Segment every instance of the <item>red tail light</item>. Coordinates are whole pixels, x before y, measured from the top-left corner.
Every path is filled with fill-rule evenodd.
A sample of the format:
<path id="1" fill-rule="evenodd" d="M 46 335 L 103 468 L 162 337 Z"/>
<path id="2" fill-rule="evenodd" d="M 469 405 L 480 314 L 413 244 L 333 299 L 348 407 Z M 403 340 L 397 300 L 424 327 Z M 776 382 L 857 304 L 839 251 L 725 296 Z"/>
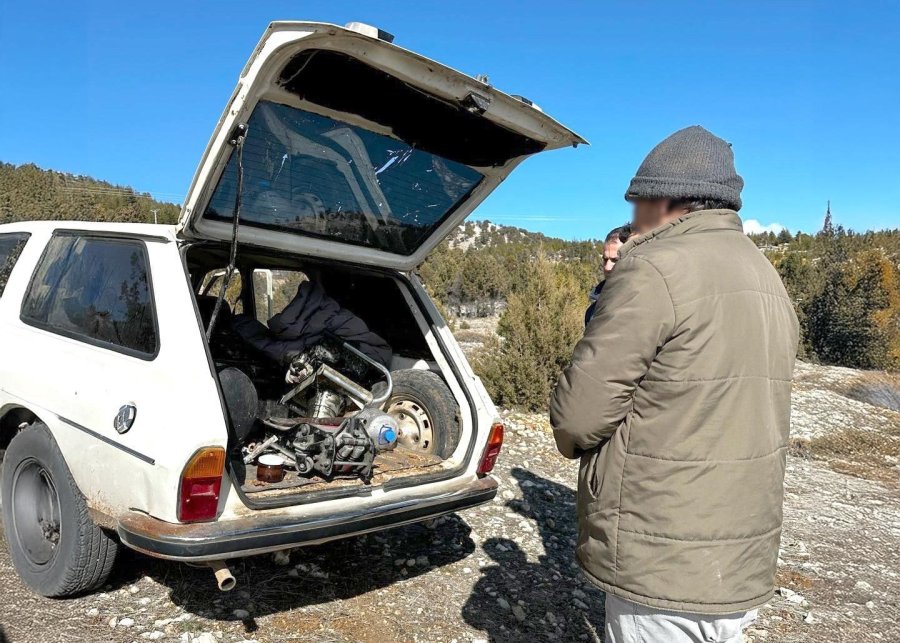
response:
<path id="1" fill-rule="evenodd" d="M 220 447 L 209 447 L 201 449 L 194 454 L 182 473 L 179 490 L 178 519 L 182 522 L 192 522 L 212 520 L 216 515 L 222 480 L 225 456 L 225 450 Z"/>
<path id="2" fill-rule="evenodd" d="M 497 422 L 492 425 L 486 447 L 477 471 L 480 474 L 485 474 L 490 472 L 494 467 L 502 447 L 504 435 L 504 424 Z"/>

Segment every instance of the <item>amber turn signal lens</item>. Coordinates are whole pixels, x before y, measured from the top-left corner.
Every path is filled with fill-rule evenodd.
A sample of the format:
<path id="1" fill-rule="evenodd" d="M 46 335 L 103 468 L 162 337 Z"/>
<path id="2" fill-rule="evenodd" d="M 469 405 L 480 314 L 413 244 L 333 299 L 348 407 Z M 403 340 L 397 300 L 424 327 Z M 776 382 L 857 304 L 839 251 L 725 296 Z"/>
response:
<path id="1" fill-rule="evenodd" d="M 182 478 L 196 478 L 221 476 L 223 470 L 225 458 L 225 452 L 223 448 L 219 447 L 210 447 L 199 450 L 194 455 L 185 468 Z"/>

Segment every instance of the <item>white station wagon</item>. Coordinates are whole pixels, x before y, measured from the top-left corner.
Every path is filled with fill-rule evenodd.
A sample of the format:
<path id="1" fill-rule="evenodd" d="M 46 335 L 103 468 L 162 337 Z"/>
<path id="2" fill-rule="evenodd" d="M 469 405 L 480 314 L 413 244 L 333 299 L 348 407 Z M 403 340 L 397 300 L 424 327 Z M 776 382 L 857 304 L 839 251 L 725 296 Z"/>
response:
<path id="1" fill-rule="evenodd" d="M 490 399 L 413 270 L 525 158 L 539 152 L 585 142 L 525 99 L 501 93 L 481 78 L 470 77 L 391 44 L 392 37 L 365 24 L 271 23 L 246 65 L 196 171 L 177 226 L 50 221 L 0 225 L 0 446 L 4 535 L 16 570 L 34 592 L 59 597 L 93 589 L 106 580 L 121 544 L 155 557 L 210 564 L 222 590 L 235 587 L 226 559 L 297 547 L 427 519 L 491 500 L 497 488 L 489 474 L 500 450 L 503 430 Z"/>

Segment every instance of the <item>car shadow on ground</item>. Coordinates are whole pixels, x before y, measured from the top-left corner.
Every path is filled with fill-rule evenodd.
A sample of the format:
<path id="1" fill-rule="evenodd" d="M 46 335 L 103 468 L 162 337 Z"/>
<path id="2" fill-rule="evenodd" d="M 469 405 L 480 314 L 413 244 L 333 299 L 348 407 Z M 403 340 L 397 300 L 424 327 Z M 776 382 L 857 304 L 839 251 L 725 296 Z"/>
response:
<path id="1" fill-rule="evenodd" d="M 204 618 L 223 621 L 243 621 L 247 633 L 257 630 L 255 618 L 333 601 L 348 599 L 458 561 L 472 554 L 475 549 L 469 525 L 456 514 L 439 518 L 436 527 L 418 524 L 293 550 L 289 564 L 279 566 L 271 554 L 229 561 L 229 566 L 237 581 L 237 587 L 229 592 L 219 592 L 210 568 L 153 559 L 124 549 L 111 583 L 114 588 L 136 581 L 146 575 L 169 588 L 171 601 L 188 612 Z M 249 615 L 241 613 L 235 610 L 245 610 Z"/>
<path id="2" fill-rule="evenodd" d="M 488 538 L 484 544 L 484 551 L 495 563 L 481 569 L 481 575 L 462 611 L 463 617 L 470 626 L 486 632 L 490 641 L 503 642 L 528 642 L 537 640 L 602 641 L 604 624 L 603 593 L 584 581 L 582 574 L 573 564 L 577 530 L 574 491 L 568 487 L 541 477 L 521 468 L 514 468 L 511 472 L 522 490 L 524 498 L 507 501 L 506 507 L 537 526 L 537 536 L 525 530 L 512 538 Z M 530 562 L 521 544 L 539 539 L 544 549 L 537 562 Z"/>

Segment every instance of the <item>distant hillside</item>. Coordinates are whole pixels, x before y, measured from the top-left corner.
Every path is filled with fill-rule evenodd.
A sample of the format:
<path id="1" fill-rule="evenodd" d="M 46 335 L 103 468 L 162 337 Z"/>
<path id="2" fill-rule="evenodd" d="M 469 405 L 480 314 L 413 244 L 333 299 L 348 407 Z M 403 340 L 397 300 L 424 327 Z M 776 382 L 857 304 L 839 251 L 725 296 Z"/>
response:
<path id="1" fill-rule="evenodd" d="M 544 243 L 548 241 L 565 242 L 559 239 L 553 239 L 542 234 L 515 227 L 498 225 L 488 220 L 480 221 L 467 221 L 458 227 L 447 239 L 447 244 L 452 248 L 458 248 L 464 251 L 472 248 L 476 249 L 511 243 Z"/>
<path id="2" fill-rule="evenodd" d="M 432 293 L 451 315 L 469 317 L 494 314 L 501 309 L 509 296 L 518 291 L 533 268 L 533 262 L 541 256 L 572 276 L 585 293 L 595 284 L 600 273 L 600 256 L 602 249 L 599 241 L 568 241 L 519 228 L 499 225 L 484 220 L 465 222 L 435 249 L 418 271 Z"/>
<path id="3" fill-rule="evenodd" d="M 136 222 L 154 222 L 152 210 L 156 209 L 159 223 L 177 223 L 180 206 L 170 203 L 160 202 L 127 186 L 120 186 L 88 177 L 41 169 L 34 164 L 16 165 L 0 162 L 0 223 L 38 219 Z"/>

